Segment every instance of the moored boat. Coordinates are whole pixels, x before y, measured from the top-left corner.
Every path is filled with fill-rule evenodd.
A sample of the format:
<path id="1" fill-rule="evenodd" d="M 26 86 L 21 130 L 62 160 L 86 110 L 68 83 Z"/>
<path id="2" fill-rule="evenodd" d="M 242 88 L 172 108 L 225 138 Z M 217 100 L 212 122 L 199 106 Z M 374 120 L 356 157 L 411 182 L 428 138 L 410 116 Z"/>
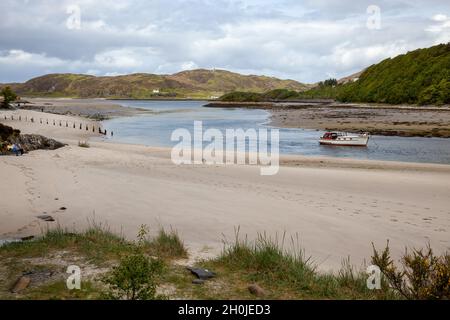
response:
<path id="1" fill-rule="evenodd" d="M 320 139 L 320 144 L 323 145 L 347 146 L 359 146 L 363 147 L 367 146 L 370 138 L 370 135 L 367 133 L 360 134 L 356 134 L 341 132 L 326 132 Z"/>

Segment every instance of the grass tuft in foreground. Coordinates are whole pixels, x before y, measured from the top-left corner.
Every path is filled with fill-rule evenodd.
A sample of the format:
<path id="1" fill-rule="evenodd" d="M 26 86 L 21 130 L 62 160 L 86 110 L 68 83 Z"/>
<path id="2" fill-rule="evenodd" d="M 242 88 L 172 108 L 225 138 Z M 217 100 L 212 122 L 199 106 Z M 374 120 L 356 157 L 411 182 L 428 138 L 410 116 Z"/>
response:
<path id="1" fill-rule="evenodd" d="M 169 231 L 167 231 L 163 228 L 161 228 L 157 236 L 149 241 L 147 245 L 150 249 L 150 251 L 153 255 L 164 258 L 187 258 L 188 253 L 183 242 L 176 231 L 172 229 Z"/>
<path id="2" fill-rule="evenodd" d="M 225 272 L 237 273 L 241 274 L 245 283 L 258 283 L 269 290 L 269 298 L 298 299 L 389 299 L 398 297 L 389 289 L 381 291 L 372 291 L 367 288 L 367 275 L 361 271 L 355 271 L 348 260 L 344 260 L 342 269 L 336 274 L 319 273 L 311 259 L 306 257 L 304 251 L 299 248 L 298 237 L 290 239 L 290 244 L 286 250 L 285 245 L 285 234 L 280 240 L 270 238 L 264 234 L 259 234 L 255 241 L 251 242 L 246 239 L 241 240 L 237 231 L 235 242 L 226 246 L 222 254 L 209 265 L 213 267 L 220 268 Z"/>

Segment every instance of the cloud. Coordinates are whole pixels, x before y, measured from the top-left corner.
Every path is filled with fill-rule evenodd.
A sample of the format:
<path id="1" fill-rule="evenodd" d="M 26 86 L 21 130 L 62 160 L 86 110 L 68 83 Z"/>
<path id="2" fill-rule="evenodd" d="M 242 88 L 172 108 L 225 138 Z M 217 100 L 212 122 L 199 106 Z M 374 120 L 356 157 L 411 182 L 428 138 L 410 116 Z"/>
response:
<path id="1" fill-rule="evenodd" d="M 52 72 L 70 72 L 109 75 L 137 72 L 170 73 L 197 68 L 221 68 L 244 73 L 263 74 L 307 82 L 315 82 L 330 76 L 340 77 L 353 73 L 381 60 L 413 49 L 450 41 L 449 2 L 442 0 L 409 0 L 377 0 L 381 13 L 381 30 L 369 30 L 366 25 L 368 17 L 366 10 L 374 1 L 353 1 L 239 0 L 176 0 L 172 1 L 122 0 L 117 1 L 99 0 L 38 0 L 34 1 L 2 0 L 3 15 L 0 24 L 0 82 L 25 81 L 32 77 Z M 67 23 L 74 11 L 66 12 L 69 6 L 80 7 L 80 28 L 67 28 Z"/>

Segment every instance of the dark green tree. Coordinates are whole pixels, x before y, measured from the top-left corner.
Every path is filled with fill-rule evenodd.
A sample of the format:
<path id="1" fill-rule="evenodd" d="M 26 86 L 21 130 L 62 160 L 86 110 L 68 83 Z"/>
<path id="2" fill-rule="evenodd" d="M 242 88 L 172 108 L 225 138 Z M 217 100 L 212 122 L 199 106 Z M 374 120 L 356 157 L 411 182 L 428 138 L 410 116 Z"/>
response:
<path id="1" fill-rule="evenodd" d="M 12 89 L 8 86 L 1 90 L 1 95 L 2 95 L 4 99 L 3 103 L 3 107 L 7 108 L 8 106 L 9 108 L 9 104 L 17 99 L 17 95 L 12 91 Z"/>

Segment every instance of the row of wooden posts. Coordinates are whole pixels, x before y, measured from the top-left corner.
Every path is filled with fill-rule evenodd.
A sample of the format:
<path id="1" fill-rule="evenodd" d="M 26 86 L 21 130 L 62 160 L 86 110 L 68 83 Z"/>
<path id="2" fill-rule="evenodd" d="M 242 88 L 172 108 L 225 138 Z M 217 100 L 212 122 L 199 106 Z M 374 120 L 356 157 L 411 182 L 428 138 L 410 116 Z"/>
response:
<path id="1" fill-rule="evenodd" d="M 90 131 L 89 126 L 88 124 L 83 125 L 83 123 L 80 123 L 79 126 L 74 122 L 73 123 L 73 129 L 75 129 L 79 127 L 79 130 L 83 130 L 84 127 L 86 131 Z M 63 122 L 65 122 L 65 127 L 69 128 L 69 121 L 65 120 L 59 120 L 59 126 L 63 128 Z M 49 119 L 45 119 L 45 122 L 42 117 L 41 119 L 40 117 L 40 124 L 52 125 L 51 124 L 51 120 L 49 123 Z M 106 136 L 108 133 L 106 129 L 103 131 L 99 125 L 98 129 L 98 133 Z M 28 122 L 28 119 L 32 124 L 33 122 L 34 124 L 35 120 L 32 116 L 30 119 L 27 118 L 29 117 L 25 117 L 25 121 Z M 95 126 L 95 125 L 92 125 L 92 132 L 96 133 Z M 53 121 L 53 126 L 57 126 L 57 122 L 54 118 Z M 18 115 L 17 121 L 22 121 L 22 117 Z M 110 133 L 111 137 L 114 136 L 114 132 L 112 130 Z M 11 115 L 11 120 L 15 121 L 14 115 Z M 5 114 L 4 119 L 8 121 L 8 118 Z"/>

